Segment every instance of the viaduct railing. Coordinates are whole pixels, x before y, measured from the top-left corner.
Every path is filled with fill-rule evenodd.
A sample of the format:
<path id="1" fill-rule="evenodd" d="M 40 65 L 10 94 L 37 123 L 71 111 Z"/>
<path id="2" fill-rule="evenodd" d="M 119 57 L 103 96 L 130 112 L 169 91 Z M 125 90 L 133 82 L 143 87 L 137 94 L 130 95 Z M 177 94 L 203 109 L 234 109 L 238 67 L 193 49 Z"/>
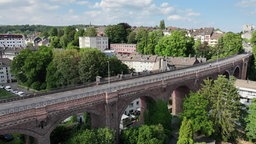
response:
<path id="1" fill-rule="evenodd" d="M 21 105 L 19 106 L 4 106 L 7 101 L 1 104 L 0 109 L 0 116 L 22 111 L 29 110 L 34 108 L 38 109 L 46 106 L 64 102 L 70 101 L 100 94 L 105 93 L 110 93 L 115 92 L 119 90 L 135 87 L 152 83 L 165 81 L 169 79 L 181 78 L 185 79 L 189 79 L 197 77 L 201 77 L 210 74 L 214 70 L 222 68 L 226 68 L 235 65 L 233 64 L 239 62 L 239 63 L 243 62 L 243 59 L 249 58 L 252 54 L 240 54 L 232 57 L 220 60 L 199 65 L 187 68 L 174 71 L 167 72 L 150 75 L 142 77 L 138 77 L 134 79 L 126 80 L 119 81 L 108 84 L 99 85 L 86 88 L 82 88 L 85 92 L 76 94 L 74 89 L 74 94 L 70 95 L 65 95 L 65 92 L 58 92 L 64 94 L 60 96 L 54 95 L 57 93 L 48 94 L 44 94 L 44 96 L 31 98 L 38 100 L 35 102 Z"/>

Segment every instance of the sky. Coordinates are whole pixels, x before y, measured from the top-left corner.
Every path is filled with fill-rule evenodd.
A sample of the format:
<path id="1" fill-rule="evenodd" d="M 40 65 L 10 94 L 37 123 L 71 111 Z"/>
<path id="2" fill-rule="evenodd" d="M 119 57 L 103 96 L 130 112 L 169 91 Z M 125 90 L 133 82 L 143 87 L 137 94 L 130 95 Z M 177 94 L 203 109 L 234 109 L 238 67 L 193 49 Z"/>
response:
<path id="1" fill-rule="evenodd" d="M 159 25 L 160 20 L 164 20 L 166 26 L 172 26 L 191 29 L 192 28 L 211 27 L 218 28 L 226 32 L 230 31 L 234 32 L 238 32 L 242 31 L 242 26 L 245 24 L 251 24 L 256 25 L 256 0 L 0 0 L 0 25 L 6 25 L 37 24 L 57 26 L 83 24 L 106 25 L 117 24 L 123 22 L 127 23 L 132 26 L 154 26 Z"/>

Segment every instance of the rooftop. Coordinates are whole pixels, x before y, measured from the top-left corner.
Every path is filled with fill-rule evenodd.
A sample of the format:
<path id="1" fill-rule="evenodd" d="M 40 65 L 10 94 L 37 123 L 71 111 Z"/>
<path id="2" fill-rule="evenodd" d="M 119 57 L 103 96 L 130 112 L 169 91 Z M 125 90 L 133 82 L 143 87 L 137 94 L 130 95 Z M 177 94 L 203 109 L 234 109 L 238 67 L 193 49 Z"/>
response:
<path id="1" fill-rule="evenodd" d="M 246 80 L 237 79 L 235 82 L 235 86 L 238 87 L 243 88 L 252 89 L 256 90 L 256 81 L 252 81 Z"/>

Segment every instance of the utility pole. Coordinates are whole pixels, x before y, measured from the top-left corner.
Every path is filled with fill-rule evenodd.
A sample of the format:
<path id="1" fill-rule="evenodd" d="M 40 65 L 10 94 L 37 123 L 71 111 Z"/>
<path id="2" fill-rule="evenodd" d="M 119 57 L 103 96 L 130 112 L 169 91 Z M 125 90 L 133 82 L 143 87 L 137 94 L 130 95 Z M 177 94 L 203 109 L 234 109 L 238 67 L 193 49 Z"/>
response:
<path id="1" fill-rule="evenodd" d="M 107 61 L 108 65 L 108 88 L 110 92 L 110 65 L 109 61 Z"/>

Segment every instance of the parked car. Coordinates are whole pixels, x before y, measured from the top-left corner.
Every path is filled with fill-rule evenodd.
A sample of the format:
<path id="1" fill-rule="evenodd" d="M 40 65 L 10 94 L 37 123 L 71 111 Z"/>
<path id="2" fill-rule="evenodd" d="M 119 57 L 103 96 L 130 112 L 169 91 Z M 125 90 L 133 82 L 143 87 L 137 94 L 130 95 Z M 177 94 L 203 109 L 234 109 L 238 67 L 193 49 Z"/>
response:
<path id="1" fill-rule="evenodd" d="M 10 141 L 14 139 L 14 137 L 10 134 L 3 134 L 5 135 L 0 135 L 0 138 L 6 141 Z"/>
<path id="2" fill-rule="evenodd" d="M 21 91 L 20 90 L 17 94 L 21 97 L 24 96 L 25 93 Z"/>
<path id="3" fill-rule="evenodd" d="M 4 86 L 2 85 L 0 85 L 0 88 L 4 88 Z"/>

